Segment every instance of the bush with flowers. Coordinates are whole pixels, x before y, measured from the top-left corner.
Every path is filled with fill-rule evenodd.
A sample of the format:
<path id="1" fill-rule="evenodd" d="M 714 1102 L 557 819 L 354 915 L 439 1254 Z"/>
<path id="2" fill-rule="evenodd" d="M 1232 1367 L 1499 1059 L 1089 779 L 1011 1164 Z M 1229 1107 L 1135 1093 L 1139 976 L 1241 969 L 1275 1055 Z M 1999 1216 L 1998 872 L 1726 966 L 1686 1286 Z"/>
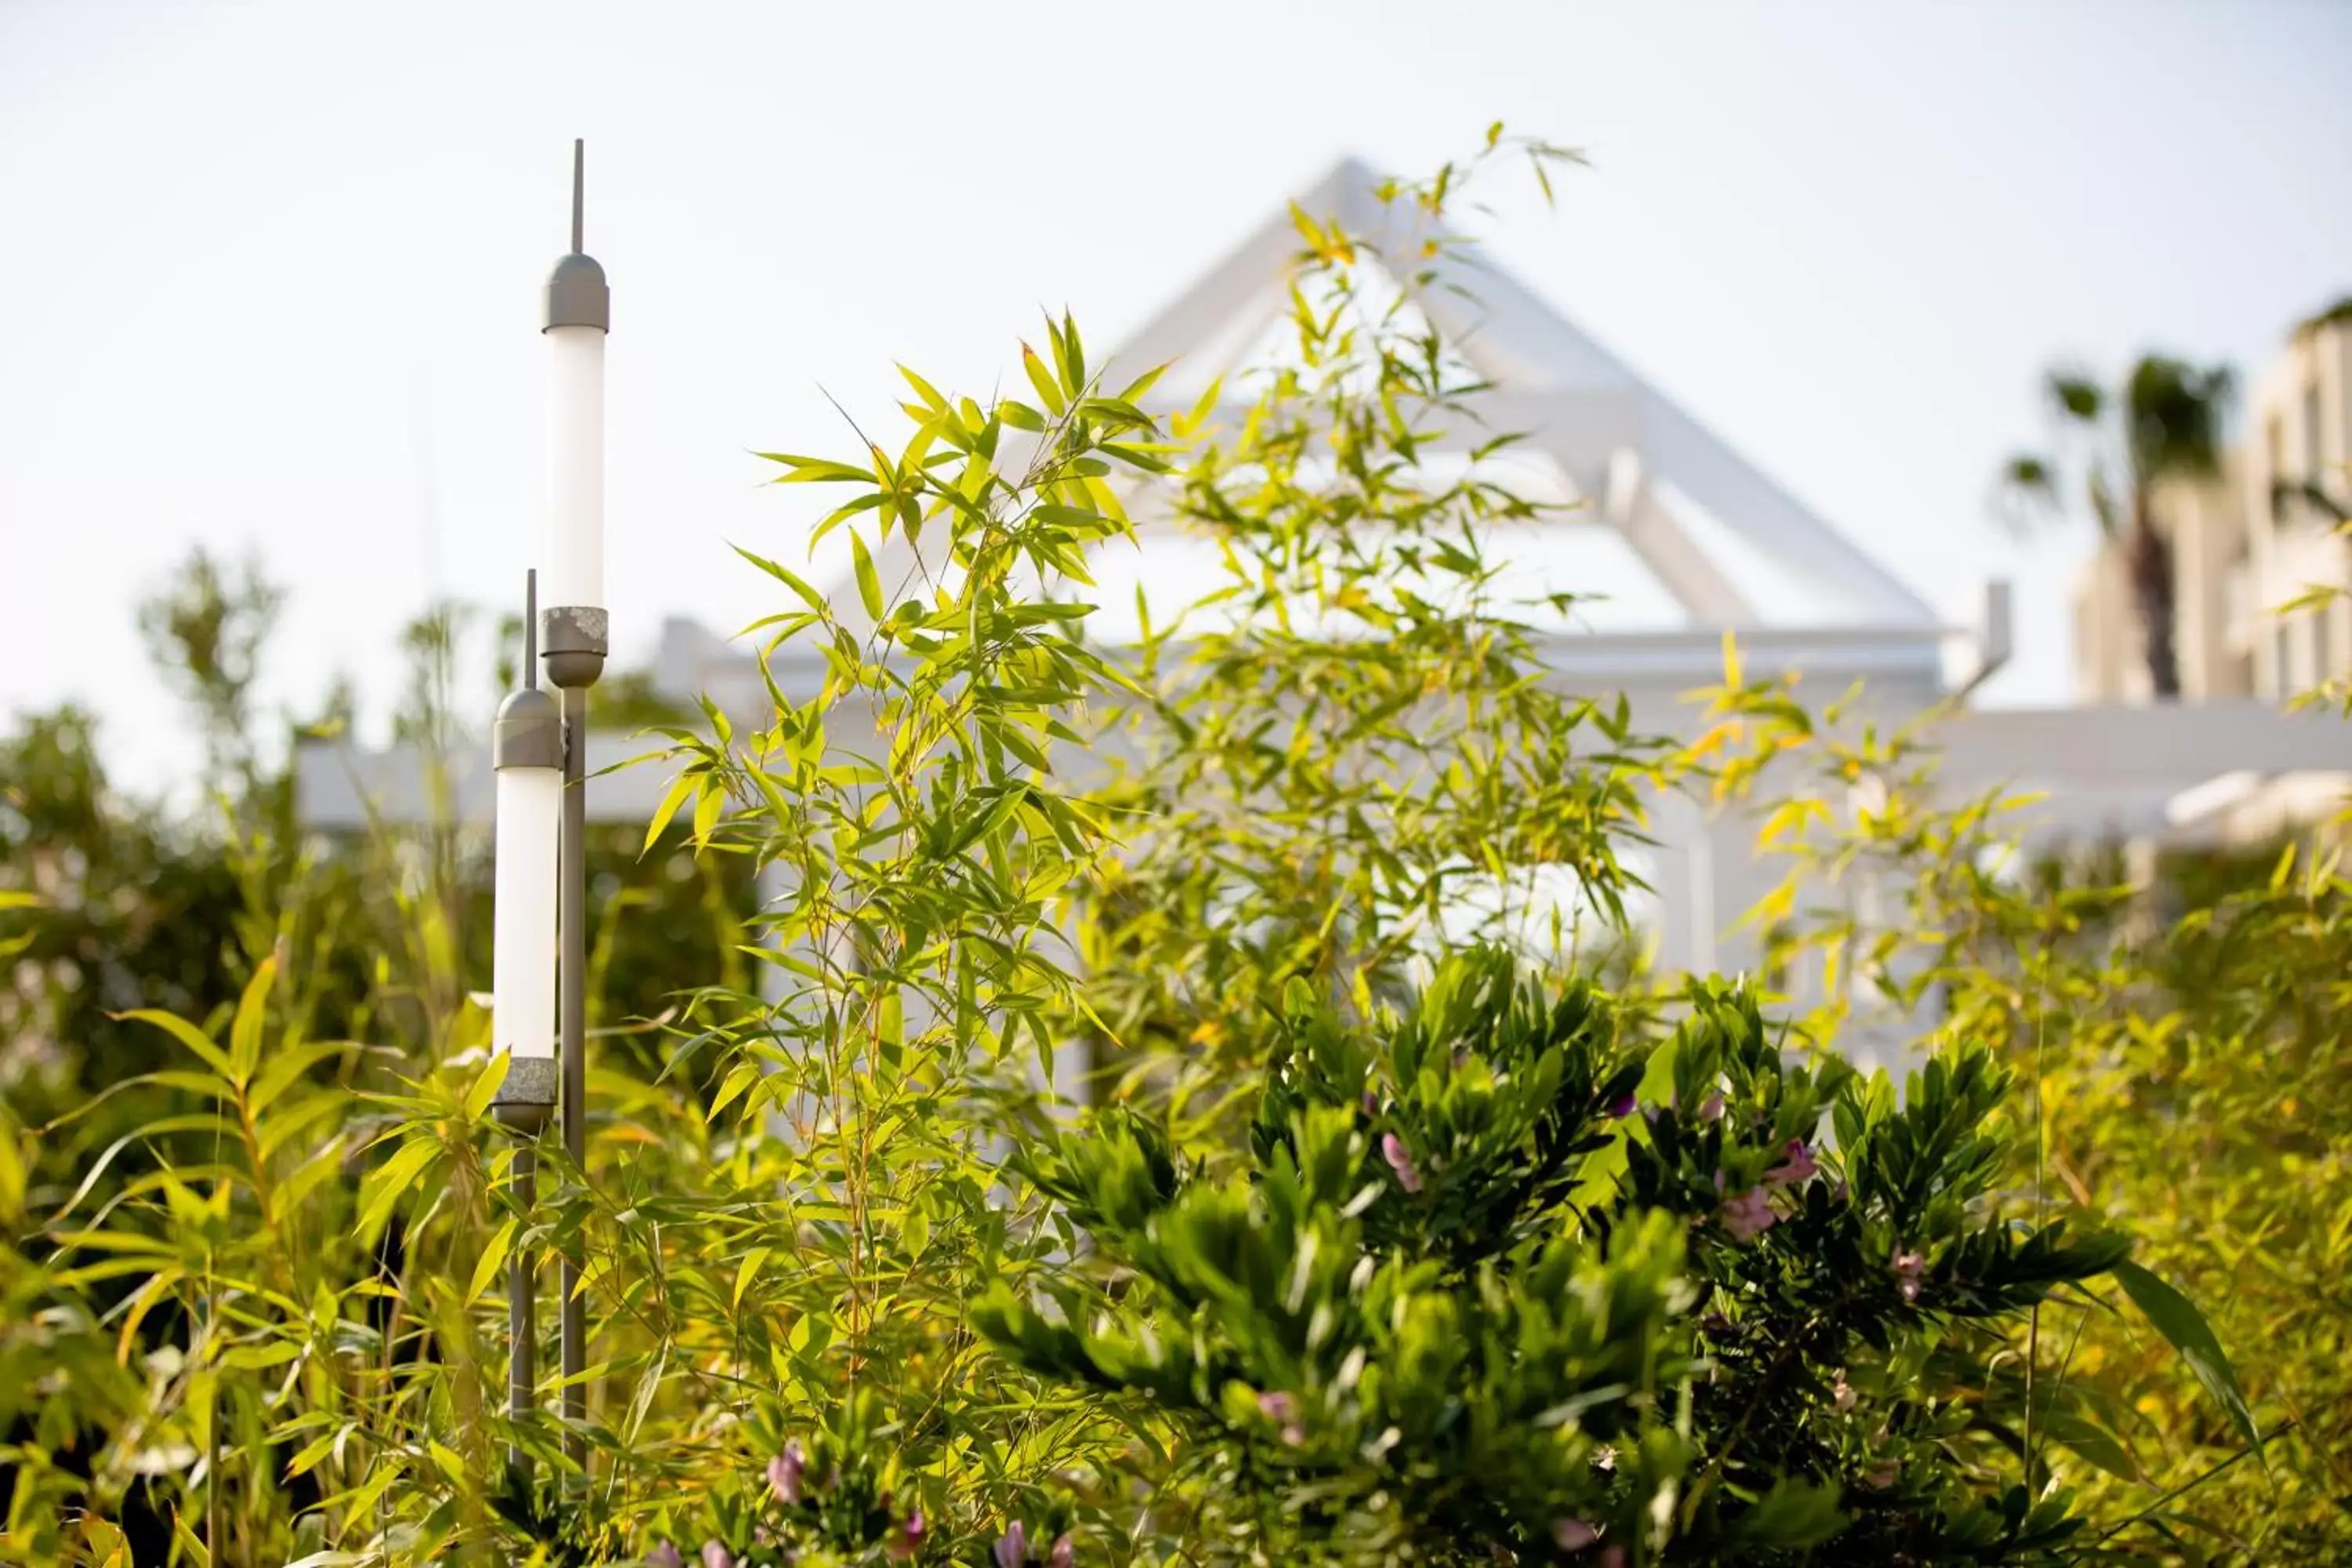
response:
<path id="1" fill-rule="evenodd" d="M 1359 1016 L 1294 984 L 1281 1011 L 1246 1157 L 1187 1159 L 1149 1116 L 1108 1110 L 1030 1152 L 1024 1173 L 1072 1215 L 1090 1244 L 1077 1275 L 987 1300 L 980 1326 L 1030 1369 L 1130 1402 L 1170 1424 L 1169 1507 L 1205 1511 L 1212 1536 L 1285 1541 L 1280 1561 L 1676 1563 L 2059 1561 L 2084 1527 L 2063 1494 L 2030 1498 L 2011 1471 L 2004 1439 L 2017 1420 L 1996 1377 L 2016 1320 L 2031 1305 L 2123 1259 L 2122 1239 L 2004 1223 L 1989 1206 L 2007 1144 L 1997 1116 L 2010 1076 L 1981 1051 L 1933 1060 L 1897 1094 L 1834 1060 L 1790 1066 L 1747 993 L 1703 985 L 1663 1037 L 1586 983 L 1542 983 L 1488 949 L 1449 958 L 1407 1006 Z"/>

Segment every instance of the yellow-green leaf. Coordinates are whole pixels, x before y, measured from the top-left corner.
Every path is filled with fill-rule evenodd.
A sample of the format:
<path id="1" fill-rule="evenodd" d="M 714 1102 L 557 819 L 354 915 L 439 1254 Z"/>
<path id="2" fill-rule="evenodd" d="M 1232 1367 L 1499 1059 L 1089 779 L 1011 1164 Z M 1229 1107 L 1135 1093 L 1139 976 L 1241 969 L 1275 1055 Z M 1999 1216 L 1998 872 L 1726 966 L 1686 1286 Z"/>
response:
<path id="1" fill-rule="evenodd" d="M 881 584 L 868 550 L 861 537 L 853 531 L 850 535 L 856 582 L 862 602 L 869 616 L 877 623 L 882 619 L 885 606 Z"/>
<path id="2" fill-rule="evenodd" d="M 2147 1268 L 2126 1260 L 2115 1266 L 2113 1275 L 2146 1317 L 2174 1347 L 2199 1382 L 2221 1406 L 2259 1458 L 2263 1441 L 2230 1361 L 2206 1320 L 2185 1296 Z"/>
<path id="3" fill-rule="evenodd" d="M 232 1019 L 230 1057 L 237 1083 L 246 1082 L 258 1064 L 268 995 L 274 985 L 278 967 L 275 953 L 262 962 L 244 990 Z"/>
<path id="4" fill-rule="evenodd" d="M 141 1021 L 163 1029 L 174 1037 L 224 1079 L 235 1084 L 243 1082 L 233 1070 L 230 1060 L 209 1037 L 187 1020 L 161 1009 L 134 1009 L 114 1015 L 115 1018 Z"/>
<path id="5" fill-rule="evenodd" d="M 674 817 L 677 812 L 696 789 L 697 776 L 691 773 L 683 773 L 670 783 L 651 817 L 639 853 L 640 858 L 649 851 Z"/>
<path id="6" fill-rule="evenodd" d="M 772 1249 L 763 1247 L 753 1248 L 744 1257 L 736 1275 L 732 1292 L 731 1304 L 739 1308 L 747 1289 Z"/>
<path id="7" fill-rule="evenodd" d="M 357 1228 L 362 1237 L 373 1237 L 415 1180 L 440 1152 L 439 1145 L 427 1137 L 412 1138 L 368 1178 L 362 1191 L 368 1192 Z"/>
<path id="8" fill-rule="evenodd" d="M 478 1300 L 504 1264 L 511 1247 L 518 1222 L 516 1217 L 510 1215 L 490 1237 L 476 1265 L 464 1300 L 469 1306 Z"/>
<path id="9" fill-rule="evenodd" d="M 494 1052 L 469 1089 L 464 1103 L 465 1112 L 469 1120 L 478 1120 L 488 1109 L 507 1075 L 510 1065 L 510 1056 L 506 1051 Z"/>

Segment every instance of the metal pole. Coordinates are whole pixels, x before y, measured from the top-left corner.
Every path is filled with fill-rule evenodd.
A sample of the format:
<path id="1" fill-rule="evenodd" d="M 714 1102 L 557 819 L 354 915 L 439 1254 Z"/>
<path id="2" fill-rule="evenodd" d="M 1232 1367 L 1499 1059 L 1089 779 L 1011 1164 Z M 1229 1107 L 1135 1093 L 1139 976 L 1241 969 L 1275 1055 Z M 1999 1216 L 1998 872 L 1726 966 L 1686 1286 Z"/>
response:
<path id="1" fill-rule="evenodd" d="M 586 686 L 564 688 L 564 784 L 561 847 L 560 958 L 561 1124 L 565 1150 L 575 1168 L 584 1170 L 585 1127 L 586 805 L 585 795 Z M 564 1380 L 562 1405 L 567 1423 L 566 1451 L 575 1462 L 585 1464 L 586 1388 L 580 1375 L 587 1367 L 585 1305 L 581 1290 L 582 1262 L 577 1237 L 564 1254 L 562 1268 L 562 1370 Z"/>
<path id="2" fill-rule="evenodd" d="M 509 1413 L 518 1424 L 527 1417 L 533 1407 L 537 1375 L 537 1328 L 535 1297 L 535 1259 L 527 1247 L 516 1247 L 509 1259 Z M 511 1173 L 521 1208 L 528 1213 L 536 1206 L 536 1154 L 533 1143 L 526 1142 L 517 1152 Z M 526 1478 L 530 1468 L 530 1458 L 519 1443 L 509 1449 L 510 1469 Z"/>

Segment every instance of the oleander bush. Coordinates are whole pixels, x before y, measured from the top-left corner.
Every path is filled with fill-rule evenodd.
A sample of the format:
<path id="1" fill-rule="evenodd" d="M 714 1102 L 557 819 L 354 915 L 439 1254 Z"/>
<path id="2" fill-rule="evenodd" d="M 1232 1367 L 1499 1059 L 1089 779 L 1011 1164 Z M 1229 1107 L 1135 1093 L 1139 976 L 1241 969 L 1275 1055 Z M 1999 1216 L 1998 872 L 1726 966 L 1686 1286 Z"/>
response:
<path id="1" fill-rule="evenodd" d="M 1538 515 L 1506 481 L 1507 431 L 1453 469 L 1421 461 L 1477 387 L 1391 277 L 1454 280 L 1434 222 L 1502 161 L 1563 157 L 1496 132 L 1473 159 L 1382 193 L 1389 231 L 1352 236 L 1301 213 L 1290 351 L 1264 378 L 1164 410 L 1150 366 L 1100 366 L 1066 316 L 1021 353 L 1023 395 L 950 396 L 910 371 L 903 440 L 829 458 L 773 454 L 779 478 L 839 501 L 793 544 L 845 539 L 851 585 L 829 597 L 767 547 L 743 552 L 776 585 L 776 612 L 745 633 L 770 679 L 756 712 L 644 713 L 676 787 L 602 873 L 585 1162 L 542 1138 L 534 1195 L 489 1112 L 503 1065 L 485 1053 L 480 847 L 451 829 L 306 836 L 245 707 L 212 697 L 221 826 L 204 833 L 130 807 L 53 726 L 9 754 L 0 941 L 18 944 L 0 1175 L 5 1561 L 46 1564 L 945 1563 L 2037 1563 L 2174 1552 L 2194 1499 L 2083 1468 L 2131 1468 L 2139 1375 L 2215 1455 L 2245 1456 L 2273 1423 L 2166 1274 L 2179 1230 L 2094 1177 L 2050 1183 L 2051 1079 L 1971 1009 L 1955 1007 L 1903 1086 L 1798 1046 L 1808 1019 L 1739 982 L 1650 973 L 1626 915 L 1645 817 L 1664 791 L 1736 793 L 1818 738 L 1787 692 L 1727 679 L 1704 744 L 1636 733 L 1612 694 L 1564 694 L 1539 679 L 1535 615 L 1487 552 L 1490 533 Z M 1088 560 L 1127 543 L 1137 491 L 1223 548 L 1228 584 L 1128 647 L 1089 637 Z M 562 1419 L 551 1334 L 533 1411 L 504 1407 L 507 1267 L 527 1260 L 551 1331 L 559 1255 L 578 1261 L 593 1325 L 584 1424 Z M 267 616 L 215 578 L 175 624 L 233 686 L 251 661 L 215 612 Z M 426 739 L 446 736 L 447 624 L 420 634 Z M 2105 1362 L 2073 1352 L 2080 1342 L 2179 1347 Z"/>

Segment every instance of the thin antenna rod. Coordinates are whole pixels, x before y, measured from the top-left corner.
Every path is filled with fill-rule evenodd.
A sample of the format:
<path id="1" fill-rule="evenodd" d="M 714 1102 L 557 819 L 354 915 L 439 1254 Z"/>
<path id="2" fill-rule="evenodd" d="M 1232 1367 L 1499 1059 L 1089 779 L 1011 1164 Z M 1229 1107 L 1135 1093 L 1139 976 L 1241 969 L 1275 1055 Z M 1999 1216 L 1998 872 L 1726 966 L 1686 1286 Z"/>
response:
<path id="1" fill-rule="evenodd" d="M 574 145 L 574 162 L 572 193 L 571 249 L 573 254 L 584 254 L 583 233 L 584 205 L 584 139 L 576 139 Z"/>
<path id="2" fill-rule="evenodd" d="M 537 569 L 527 569 L 524 665 L 524 683 L 527 689 L 536 690 L 538 686 L 539 663 L 537 643 Z"/>

